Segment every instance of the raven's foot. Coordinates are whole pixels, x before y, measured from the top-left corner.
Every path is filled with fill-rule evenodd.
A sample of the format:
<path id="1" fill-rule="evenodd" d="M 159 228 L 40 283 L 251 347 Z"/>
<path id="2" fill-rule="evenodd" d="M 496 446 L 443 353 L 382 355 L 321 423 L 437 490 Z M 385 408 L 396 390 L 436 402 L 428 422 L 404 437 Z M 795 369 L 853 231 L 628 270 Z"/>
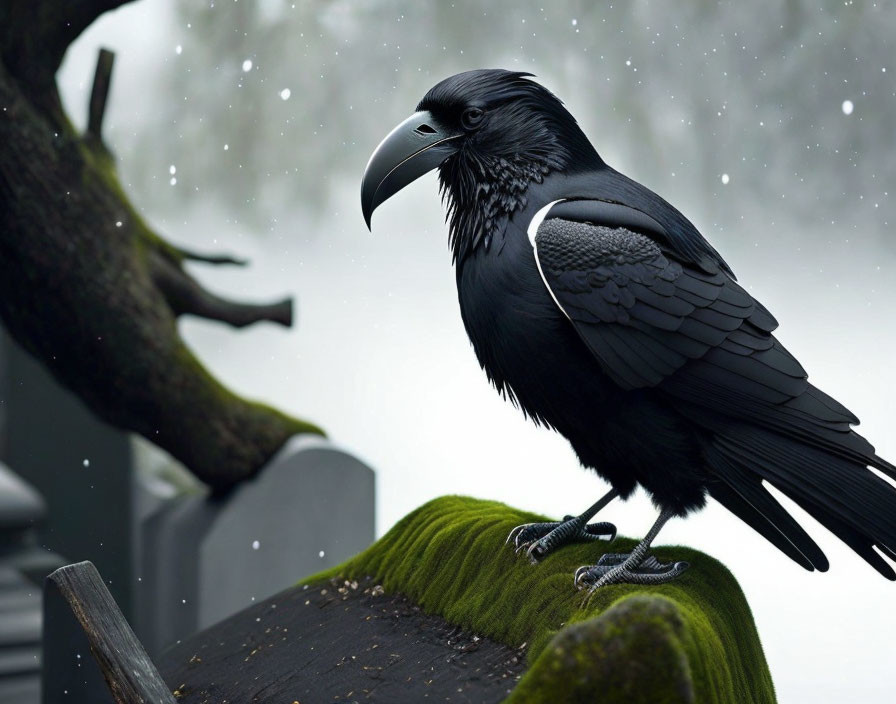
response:
<path id="1" fill-rule="evenodd" d="M 535 563 L 542 559 L 554 549 L 564 544 L 575 541 L 610 540 L 615 539 L 616 529 L 613 524 L 604 522 L 588 524 L 589 519 L 619 495 L 615 488 L 611 490 L 579 516 L 565 516 L 562 522 L 531 523 L 518 526 L 511 531 L 506 541 L 513 544 L 517 553 L 525 549 L 531 561 Z"/>
<path id="2" fill-rule="evenodd" d="M 562 522 L 529 523 L 515 527 L 510 533 L 506 542 L 513 545 L 517 553 L 526 550 L 529 559 L 535 564 L 559 546 L 575 541 L 614 540 L 616 533 L 615 525 L 607 522 L 601 522 L 589 524 L 584 516 L 565 516 Z"/>
<path id="3" fill-rule="evenodd" d="M 682 561 L 671 563 L 661 563 L 655 556 L 634 553 L 627 554 L 608 553 L 602 556 L 596 565 L 580 567 L 575 574 L 575 585 L 579 590 L 588 588 L 589 594 L 603 586 L 623 583 L 645 585 L 655 585 L 669 582 L 681 575 L 688 568 L 689 563 Z"/>
<path id="4" fill-rule="evenodd" d="M 650 530 L 641 542 L 628 554 L 611 553 L 603 555 L 596 565 L 581 567 L 575 573 L 574 581 L 577 588 L 581 589 L 588 588 L 588 598 L 599 588 L 607 585 L 625 583 L 647 585 L 663 584 L 676 578 L 688 568 L 688 562 L 661 563 L 655 557 L 648 555 L 648 550 L 662 527 L 674 514 L 672 510 L 664 508 Z"/>

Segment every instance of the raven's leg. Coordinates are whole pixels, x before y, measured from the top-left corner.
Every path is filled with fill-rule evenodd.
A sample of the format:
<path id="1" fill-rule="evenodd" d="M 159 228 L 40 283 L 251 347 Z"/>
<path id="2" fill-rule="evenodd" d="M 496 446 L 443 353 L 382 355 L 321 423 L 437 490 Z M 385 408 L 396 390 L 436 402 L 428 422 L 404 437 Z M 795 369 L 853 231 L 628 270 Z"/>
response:
<path id="1" fill-rule="evenodd" d="M 565 516 L 562 522 L 530 523 L 515 527 L 508 536 L 506 543 L 513 543 L 517 552 L 526 549 L 530 560 L 534 563 L 545 557 L 552 550 L 566 543 L 578 540 L 614 540 L 617 531 L 613 524 L 605 522 L 590 524 L 586 523 L 597 513 L 619 495 L 614 488 L 579 516 Z"/>
<path id="2" fill-rule="evenodd" d="M 589 588 L 589 593 L 603 586 L 620 583 L 641 584 L 661 584 L 673 580 L 688 568 L 688 562 L 660 563 L 654 556 L 648 556 L 647 552 L 663 525 L 674 515 L 670 510 L 663 509 L 658 518 L 644 539 L 628 554 L 605 554 L 596 565 L 580 567 L 575 574 L 575 584 L 578 589 Z"/>

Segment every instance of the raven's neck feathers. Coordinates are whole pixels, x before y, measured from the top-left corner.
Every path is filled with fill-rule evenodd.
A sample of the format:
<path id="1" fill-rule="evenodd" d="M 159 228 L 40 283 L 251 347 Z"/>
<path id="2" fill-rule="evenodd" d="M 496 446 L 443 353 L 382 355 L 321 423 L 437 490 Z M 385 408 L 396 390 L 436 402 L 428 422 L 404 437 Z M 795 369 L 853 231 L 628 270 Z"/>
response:
<path id="1" fill-rule="evenodd" d="M 573 119 L 557 101 L 557 110 L 569 118 L 555 123 L 536 121 L 528 131 L 537 136 L 527 143 L 520 141 L 504 148 L 500 153 L 486 153 L 476 148 L 463 147 L 439 167 L 440 188 L 447 207 L 451 249 L 454 263 L 459 264 L 481 247 L 487 250 L 504 230 L 508 217 L 527 205 L 527 190 L 533 184 L 540 184 L 550 172 L 574 173 L 603 167 L 604 163 Z"/>
<path id="2" fill-rule="evenodd" d="M 460 264 L 479 247 L 489 248 L 497 236 L 502 234 L 509 216 L 527 204 L 526 192 L 530 184 L 542 182 L 547 174 L 561 165 L 545 160 L 479 156 L 468 153 L 459 153 L 442 165 L 439 172 L 441 191 L 446 204 L 453 263 Z"/>

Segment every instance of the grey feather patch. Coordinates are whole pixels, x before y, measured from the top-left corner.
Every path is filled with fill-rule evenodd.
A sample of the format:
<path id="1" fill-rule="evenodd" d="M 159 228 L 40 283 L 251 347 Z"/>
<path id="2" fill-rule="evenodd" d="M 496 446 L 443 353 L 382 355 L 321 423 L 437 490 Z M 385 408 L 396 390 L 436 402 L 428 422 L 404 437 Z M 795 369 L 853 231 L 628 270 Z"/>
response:
<path id="1" fill-rule="evenodd" d="M 542 260 L 552 271 L 589 270 L 604 266 L 612 267 L 649 262 L 661 255 L 660 249 L 650 238 L 623 228 L 610 228 L 555 218 L 551 218 L 544 221 L 539 228 L 535 240 Z"/>

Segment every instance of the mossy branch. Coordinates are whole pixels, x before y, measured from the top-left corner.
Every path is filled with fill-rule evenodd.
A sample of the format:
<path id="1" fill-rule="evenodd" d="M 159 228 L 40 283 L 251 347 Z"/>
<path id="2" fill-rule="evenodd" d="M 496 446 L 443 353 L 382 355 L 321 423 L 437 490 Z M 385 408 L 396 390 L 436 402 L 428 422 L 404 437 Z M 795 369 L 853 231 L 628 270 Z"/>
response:
<path id="1" fill-rule="evenodd" d="M 87 134 L 92 136 L 97 140 L 102 141 L 102 126 L 111 79 L 114 62 L 114 53 L 102 47 L 99 52 L 97 62 L 88 110 Z"/>
<path id="2" fill-rule="evenodd" d="M 187 260 L 216 264 L 245 264 L 228 255 L 207 256 L 177 248 L 152 231 L 124 194 L 111 154 L 102 141 L 102 126 L 114 60 L 112 52 L 100 51 L 90 104 L 87 132 L 76 133 L 59 104 L 54 75 L 67 45 L 103 11 L 125 3 L 110 1 L 53 3 L 15 0 L 0 7 L 0 178 L 0 317 L 14 339 L 45 365 L 61 383 L 77 394 L 95 414 L 117 427 L 140 433 L 166 450 L 214 488 L 225 488 L 256 473 L 291 435 L 302 432 L 323 433 L 316 426 L 236 396 L 210 375 L 179 338 L 177 316 L 191 314 L 241 327 L 261 320 L 291 325 L 293 304 L 289 299 L 262 305 L 231 301 L 207 291 L 182 267 Z"/>
<path id="3" fill-rule="evenodd" d="M 208 319 L 220 321 L 235 327 L 244 327 L 260 321 L 268 321 L 275 322 L 287 327 L 292 326 L 293 314 L 292 299 L 286 299 L 268 304 L 250 304 L 231 301 L 207 291 L 177 264 L 166 257 L 153 253 L 150 266 L 154 282 L 164 296 L 173 313 L 177 316 L 189 314 Z M 190 257 L 184 257 L 195 260 L 196 256 Z"/>
<path id="4" fill-rule="evenodd" d="M 224 254 L 218 254 L 212 255 L 199 253 L 179 247 L 176 250 L 179 256 L 184 260 L 194 261 L 216 265 L 224 265 L 245 266 L 248 264 L 248 260 Z"/>

